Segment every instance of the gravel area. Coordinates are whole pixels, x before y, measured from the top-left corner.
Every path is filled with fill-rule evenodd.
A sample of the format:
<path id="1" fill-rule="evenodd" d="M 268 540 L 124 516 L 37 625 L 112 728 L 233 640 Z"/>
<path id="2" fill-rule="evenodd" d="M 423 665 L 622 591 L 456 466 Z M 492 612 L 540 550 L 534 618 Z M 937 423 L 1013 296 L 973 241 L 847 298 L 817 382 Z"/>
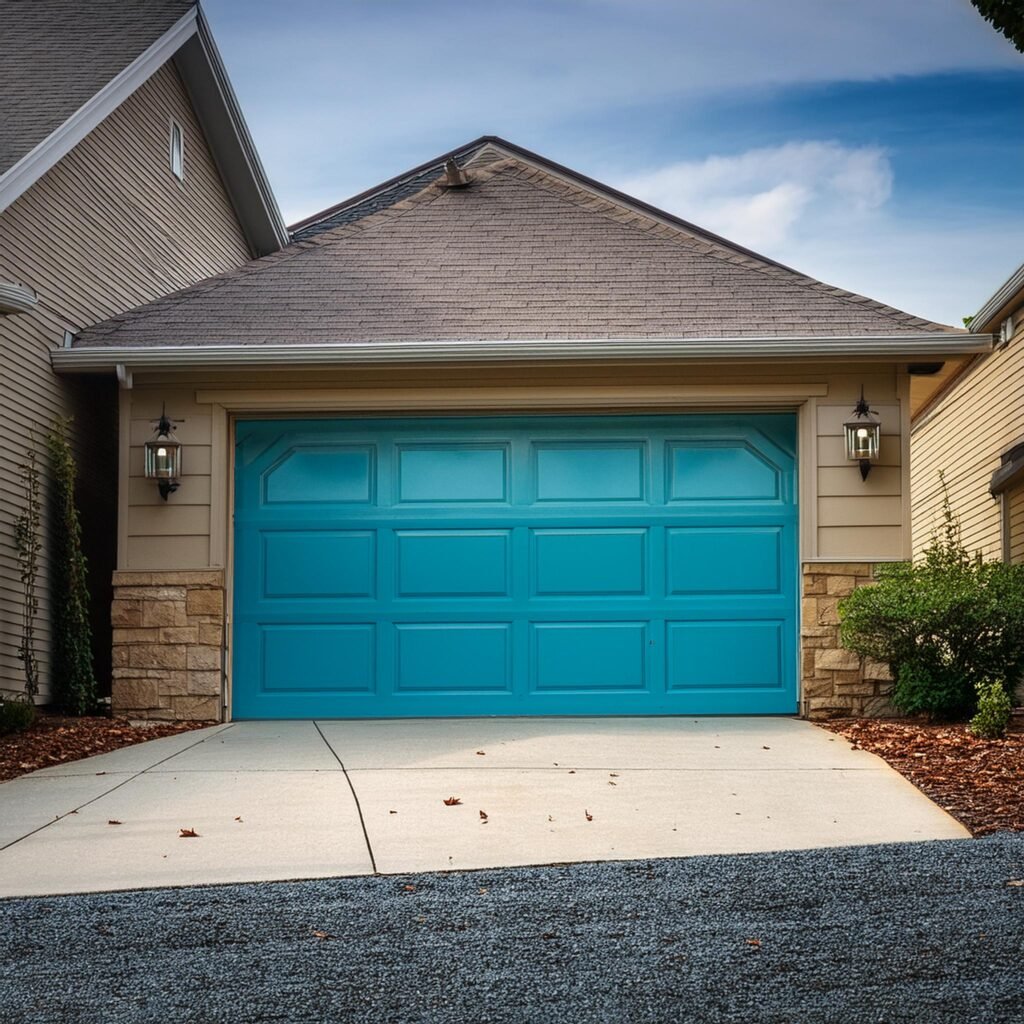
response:
<path id="1" fill-rule="evenodd" d="M 229 886 L 0 901 L 0 1016 L 6 1024 L 21 1022 L 344 1022 L 459 1024 L 726 1022 L 991 1024 L 1024 1021 L 1024 883 L 1024 837 L 1004 833 L 982 839 L 766 854 Z"/>

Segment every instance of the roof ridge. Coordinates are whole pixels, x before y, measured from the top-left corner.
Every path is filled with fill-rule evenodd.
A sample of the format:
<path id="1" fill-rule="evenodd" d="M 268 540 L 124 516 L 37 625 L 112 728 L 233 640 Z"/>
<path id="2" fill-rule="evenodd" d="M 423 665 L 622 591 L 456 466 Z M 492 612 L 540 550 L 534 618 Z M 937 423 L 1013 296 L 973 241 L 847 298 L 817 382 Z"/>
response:
<path id="1" fill-rule="evenodd" d="M 692 232 L 682 224 L 661 221 L 653 215 L 640 210 L 631 211 L 613 197 L 596 195 L 584 185 L 571 183 L 545 169 L 514 156 L 486 167 L 503 170 L 514 164 L 522 167 L 535 182 L 553 193 L 561 193 L 563 198 L 600 215 L 610 216 L 616 221 L 649 233 L 656 233 L 667 239 L 683 237 L 706 255 L 776 279 L 791 281 L 798 285 L 827 293 L 837 300 L 865 306 L 907 325 L 938 328 L 953 333 L 960 329 L 929 320 L 874 299 L 825 282 L 796 270 L 785 267 L 766 257 L 761 258 L 740 249 L 733 250 Z M 584 203 L 577 202 L 567 193 L 584 192 L 588 198 Z M 594 209 L 595 202 L 606 206 L 605 210 Z M 542 178 L 552 186 L 539 183 L 538 178 Z"/>

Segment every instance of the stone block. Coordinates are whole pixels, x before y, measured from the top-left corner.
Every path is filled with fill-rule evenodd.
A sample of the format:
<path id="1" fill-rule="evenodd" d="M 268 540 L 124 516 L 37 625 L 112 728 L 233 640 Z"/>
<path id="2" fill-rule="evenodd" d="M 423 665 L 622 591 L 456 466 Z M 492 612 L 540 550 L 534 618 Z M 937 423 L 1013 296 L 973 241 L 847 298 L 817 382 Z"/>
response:
<path id="1" fill-rule="evenodd" d="M 134 587 L 118 587 L 115 592 L 115 597 L 119 599 L 130 600 L 162 601 L 185 600 L 187 589 L 183 586 L 171 587 L 154 586 L 148 587 Z"/>
<path id="2" fill-rule="evenodd" d="M 221 692 L 222 676 L 220 671 L 189 671 L 188 676 L 188 688 L 187 692 L 193 695 L 208 696 L 219 696 Z"/>
<path id="3" fill-rule="evenodd" d="M 826 587 L 828 595 L 841 596 L 846 596 L 850 594 L 855 590 L 858 578 L 851 575 L 831 575 L 826 578 Z"/>
<path id="4" fill-rule="evenodd" d="M 112 709 L 115 714 L 119 714 L 129 711 L 134 713 L 159 707 L 162 703 L 157 682 L 152 680 L 136 679 L 114 679 L 112 686 Z"/>
<path id="5" fill-rule="evenodd" d="M 133 627 L 142 626 L 142 602 L 138 600 L 129 600 L 115 599 L 111 605 L 111 622 L 112 626 Z"/>
<path id="6" fill-rule="evenodd" d="M 833 670 L 860 669 L 860 659 L 858 655 L 844 649 L 831 649 L 816 651 L 815 664 L 817 670 L 833 669 Z"/>
<path id="7" fill-rule="evenodd" d="M 826 594 L 827 577 L 817 574 L 812 575 L 808 574 L 804 576 L 803 585 L 803 592 L 804 596 L 822 595 Z"/>
<path id="8" fill-rule="evenodd" d="M 173 699 L 173 708 L 176 719 L 183 720 L 220 721 L 220 701 L 218 696 L 178 696 Z"/>
<path id="9" fill-rule="evenodd" d="M 801 656 L 801 676 L 806 679 L 812 677 L 815 672 L 815 651 L 805 644 L 802 649 Z"/>
<path id="10" fill-rule="evenodd" d="M 181 586 L 191 588 L 213 587 L 218 588 L 223 587 L 223 570 L 181 570 L 179 571 L 165 571 L 152 573 L 153 583 L 163 586 Z"/>
<path id="11" fill-rule="evenodd" d="M 223 646 L 223 627 L 218 623 L 204 623 L 199 624 L 199 633 L 198 642 L 221 647 Z"/>
<path id="12" fill-rule="evenodd" d="M 867 697 L 864 701 L 861 708 L 861 714 L 868 717 L 885 717 L 894 715 L 895 711 L 886 696 Z"/>
<path id="13" fill-rule="evenodd" d="M 143 625 L 159 627 L 176 626 L 183 626 L 188 624 L 184 600 L 166 600 L 143 601 Z"/>
<path id="14" fill-rule="evenodd" d="M 175 670 L 187 668 L 186 649 L 185 645 L 152 644 L 132 646 L 129 650 L 129 663 L 132 667 Z"/>
<path id="15" fill-rule="evenodd" d="M 869 577 L 872 572 L 872 565 L 868 563 L 851 563 L 806 563 L 804 569 L 805 573 L 819 573 L 825 575 L 846 575 L 862 577 Z"/>
<path id="16" fill-rule="evenodd" d="M 150 572 L 126 571 L 115 571 L 112 575 L 112 583 L 114 587 L 131 586 L 147 586 L 152 584 L 154 575 Z"/>
<path id="17" fill-rule="evenodd" d="M 840 621 L 838 609 L 839 598 L 833 597 L 816 598 L 817 608 L 817 623 L 821 625 L 838 625 Z"/>
<path id="18" fill-rule="evenodd" d="M 199 642 L 200 631 L 198 626 L 172 626 L 159 629 L 159 642 L 173 644 L 193 644 Z"/>
<path id="19" fill-rule="evenodd" d="M 863 670 L 863 674 L 866 679 L 882 681 L 891 681 L 892 677 L 890 670 L 887 664 L 870 659 L 865 659 Z"/>
<path id="20" fill-rule="evenodd" d="M 177 671 L 165 671 L 160 674 L 160 678 L 156 680 L 159 694 L 163 697 L 188 694 L 190 687 L 189 673 L 179 670 Z"/>
<path id="21" fill-rule="evenodd" d="M 814 624 L 818 624 L 818 597 L 803 597 L 801 601 L 801 619 L 803 623 Z"/>
<path id="22" fill-rule="evenodd" d="M 835 692 L 837 696 L 846 696 L 873 697 L 875 694 L 874 684 L 870 682 L 860 680 L 856 682 L 835 682 Z"/>
<path id="23" fill-rule="evenodd" d="M 189 590 L 186 600 L 186 609 L 188 616 L 212 616 L 220 620 L 223 614 L 223 592 L 217 588 L 209 590 Z"/>
<path id="24" fill-rule="evenodd" d="M 114 645 L 146 643 L 159 643 L 159 628 L 114 628 L 112 637 Z"/>
<path id="25" fill-rule="evenodd" d="M 219 670 L 221 666 L 221 648 L 209 646 L 205 647 L 190 646 L 187 651 L 187 667 L 191 670 Z"/>
<path id="26" fill-rule="evenodd" d="M 128 665 L 128 647 L 123 645 L 115 645 L 112 649 L 111 655 L 112 657 L 112 665 L 114 669 L 120 668 Z"/>
<path id="27" fill-rule="evenodd" d="M 802 690 L 803 696 L 807 698 L 816 698 L 829 697 L 833 694 L 834 684 L 831 676 L 812 679 L 806 679 L 803 681 Z"/>
<path id="28" fill-rule="evenodd" d="M 838 638 L 838 629 L 833 625 L 821 625 L 809 622 L 805 622 L 802 626 L 801 631 L 802 638 Z"/>
<path id="29" fill-rule="evenodd" d="M 857 669 L 848 669 L 846 670 L 837 670 L 832 673 L 833 680 L 837 683 L 859 683 L 865 681 L 862 673 Z"/>

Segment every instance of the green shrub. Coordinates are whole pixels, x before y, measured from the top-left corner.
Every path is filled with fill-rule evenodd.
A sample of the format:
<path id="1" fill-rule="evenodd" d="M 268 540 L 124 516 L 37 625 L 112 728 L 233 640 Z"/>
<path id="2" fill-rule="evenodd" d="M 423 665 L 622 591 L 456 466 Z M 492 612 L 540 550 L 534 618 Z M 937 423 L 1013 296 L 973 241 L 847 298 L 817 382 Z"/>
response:
<path id="1" fill-rule="evenodd" d="M 1013 704 L 1004 684 L 999 680 L 979 684 L 978 689 L 977 713 L 971 720 L 969 726 L 971 732 L 977 737 L 987 739 L 996 739 L 1004 736 L 1012 712 Z"/>
<path id="2" fill-rule="evenodd" d="M 850 650 L 888 664 L 894 677 L 893 706 L 906 713 L 924 713 L 933 718 L 967 718 L 977 710 L 978 685 L 1004 680 L 1018 680 L 1024 672 L 1024 566 L 984 560 L 967 552 L 961 544 L 959 524 L 946 499 L 944 503 L 945 523 L 918 564 L 896 563 L 877 567 L 877 585 L 860 588 L 840 603 L 842 643 Z"/>
<path id="3" fill-rule="evenodd" d="M 0 735 L 23 731 L 29 727 L 36 719 L 36 711 L 33 705 L 23 700 L 8 700 L 0 702 Z"/>

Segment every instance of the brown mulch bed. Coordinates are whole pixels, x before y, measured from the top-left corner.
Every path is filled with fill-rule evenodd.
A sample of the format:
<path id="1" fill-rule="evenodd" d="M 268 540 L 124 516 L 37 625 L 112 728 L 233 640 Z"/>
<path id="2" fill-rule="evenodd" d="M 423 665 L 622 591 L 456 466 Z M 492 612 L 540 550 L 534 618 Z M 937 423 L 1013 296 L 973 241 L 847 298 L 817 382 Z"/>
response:
<path id="1" fill-rule="evenodd" d="M 816 723 L 847 738 L 855 749 L 862 748 L 883 758 L 936 803 L 957 819 L 976 837 L 999 831 L 1024 831 L 1024 718 L 1016 715 L 1004 740 L 985 740 L 974 737 L 963 724 L 935 724 L 903 719 L 840 719 Z"/>
<path id="2" fill-rule="evenodd" d="M 42 714 L 31 727 L 24 732 L 0 736 L 0 782 L 38 769 L 103 753 L 152 739 L 207 726 L 209 722 L 163 722 L 145 726 L 135 726 L 125 719 L 102 717 L 73 718 Z"/>

